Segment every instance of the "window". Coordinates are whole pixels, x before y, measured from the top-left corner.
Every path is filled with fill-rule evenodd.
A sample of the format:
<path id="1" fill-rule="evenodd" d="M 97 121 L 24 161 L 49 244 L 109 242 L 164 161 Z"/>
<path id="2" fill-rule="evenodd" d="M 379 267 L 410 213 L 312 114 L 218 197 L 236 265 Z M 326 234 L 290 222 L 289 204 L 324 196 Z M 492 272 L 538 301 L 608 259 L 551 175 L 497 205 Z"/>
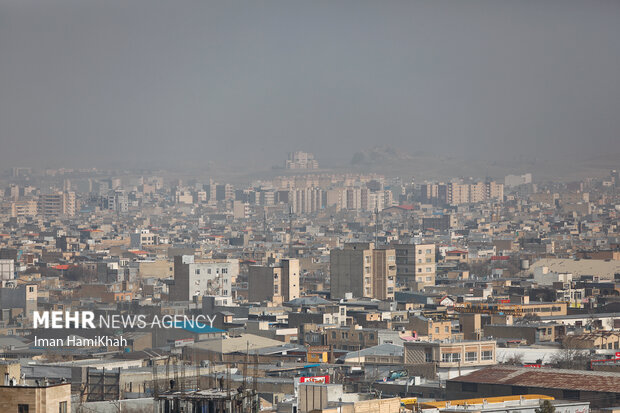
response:
<path id="1" fill-rule="evenodd" d="M 426 258 L 426 263 L 431 263 L 432 262 L 431 258 Z"/>
<path id="2" fill-rule="evenodd" d="M 432 353 L 430 352 L 426 352 L 425 355 L 425 360 L 426 362 L 430 362 L 434 361 L 432 359 Z"/>
<path id="3" fill-rule="evenodd" d="M 477 361 L 478 357 L 476 352 L 466 352 L 466 354 L 465 361 L 469 362 L 473 362 Z"/>
<path id="4" fill-rule="evenodd" d="M 65 401 L 59 403 L 59 413 L 67 413 L 67 402 Z"/>
<path id="5" fill-rule="evenodd" d="M 336 339 L 336 332 L 332 332 L 332 339 Z"/>
<path id="6" fill-rule="evenodd" d="M 422 272 L 422 268 L 418 268 L 418 272 L 421 273 Z"/>
<path id="7" fill-rule="evenodd" d="M 18 404 L 18 413 L 29 413 L 29 405 L 27 404 Z"/>
<path id="8" fill-rule="evenodd" d="M 439 333 L 439 327 L 435 327 L 435 333 Z"/>
<path id="9" fill-rule="evenodd" d="M 29 292 L 34 292 L 34 287 L 31 286 L 28 288 Z"/>
<path id="10" fill-rule="evenodd" d="M 226 274 L 228 273 L 228 269 L 226 268 L 222 268 L 221 271 L 222 274 Z"/>
<path id="11" fill-rule="evenodd" d="M 370 340 L 374 340 L 374 333 L 370 333 L 369 336 L 369 338 Z"/>
<path id="12" fill-rule="evenodd" d="M 196 275 L 199 275 L 200 273 L 200 269 L 196 269 L 195 272 Z"/>
<path id="13" fill-rule="evenodd" d="M 426 254 L 431 254 L 431 249 L 426 249 Z"/>
<path id="14" fill-rule="evenodd" d="M 448 333 L 449 331 L 449 326 L 445 326 L 445 333 Z"/>
<path id="15" fill-rule="evenodd" d="M 359 333 L 358 336 L 359 341 L 363 341 L 363 333 Z"/>
<path id="16" fill-rule="evenodd" d="M 422 254 L 422 250 L 420 248 L 418 251 L 418 254 Z"/>
<path id="17" fill-rule="evenodd" d="M 442 362 L 460 362 L 461 360 L 461 354 L 459 353 L 442 353 Z"/>
<path id="18" fill-rule="evenodd" d="M 211 268 L 208 268 L 207 270 L 207 274 L 209 274 L 209 276 L 212 272 Z"/>
<path id="19" fill-rule="evenodd" d="M 345 313 L 345 308 L 343 307 L 344 308 L 340 308 L 340 315 L 344 315 Z"/>
<path id="20" fill-rule="evenodd" d="M 481 358 L 481 360 L 493 360 L 493 351 L 489 350 L 487 351 L 482 351 Z"/>
<path id="21" fill-rule="evenodd" d="M 426 267 L 426 272 L 428 273 L 432 272 L 432 268 L 430 267 Z"/>

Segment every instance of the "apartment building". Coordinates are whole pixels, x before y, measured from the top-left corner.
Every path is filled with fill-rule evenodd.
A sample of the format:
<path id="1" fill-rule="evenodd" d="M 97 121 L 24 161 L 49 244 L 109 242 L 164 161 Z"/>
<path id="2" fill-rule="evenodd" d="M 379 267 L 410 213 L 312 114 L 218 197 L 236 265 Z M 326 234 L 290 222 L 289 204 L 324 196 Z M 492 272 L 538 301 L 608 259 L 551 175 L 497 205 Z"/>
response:
<path id="1" fill-rule="evenodd" d="M 434 244 L 400 244 L 394 243 L 389 246 L 394 249 L 396 254 L 397 278 L 398 284 L 411 288 L 416 291 L 421 291 L 427 286 L 431 286 L 435 285 L 436 273 L 436 249 Z"/>
<path id="2" fill-rule="evenodd" d="M 285 169 L 319 169 L 318 161 L 314 159 L 314 155 L 312 153 L 308 153 L 300 151 L 297 151 L 288 153 L 288 158 L 285 162 Z"/>
<path id="3" fill-rule="evenodd" d="M 249 273 L 248 296 L 249 301 L 271 301 L 275 303 L 281 303 L 290 301 L 300 297 L 300 265 L 298 259 L 282 259 L 279 263 L 268 266 L 253 266 L 249 267 Z"/>
<path id="4" fill-rule="evenodd" d="M 188 301 L 194 299 L 194 297 L 211 296 L 231 296 L 232 292 L 232 284 L 237 277 L 239 272 L 239 261 L 236 259 L 207 259 L 195 260 L 194 255 L 183 255 L 174 257 L 174 284 L 169 287 L 169 297 L 170 301 Z"/>
<path id="5" fill-rule="evenodd" d="M 375 249 L 374 243 L 346 243 L 343 249 L 333 250 L 330 253 L 331 283 L 331 298 L 344 298 L 346 293 L 351 293 L 356 297 L 370 297 L 385 300 L 393 300 L 397 271 L 395 250 L 391 247 L 387 249 Z"/>
<path id="6" fill-rule="evenodd" d="M 326 329 L 325 334 L 325 342 L 327 346 L 331 346 L 335 349 L 352 350 L 358 350 L 383 344 L 399 344 L 403 342 L 398 332 L 392 330 L 372 328 L 363 328 L 358 325 L 353 325 L 349 326 Z"/>
<path id="7" fill-rule="evenodd" d="M 496 199 L 502 202 L 504 194 L 504 184 L 493 181 L 487 182 L 464 183 L 456 182 L 452 182 L 445 184 L 425 184 L 421 186 L 421 198 L 423 202 L 434 204 L 445 204 L 456 205 L 470 203 L 476 203 Z"/>
<path id="8" fill-rule="evenodd" d="M 496 342 L 492 340 L 480 340 L 476 341 L 417 341 L 404 343 L 404 365 L 420 365 L 430 363 L 434 363 L 437 368 L 437 374 L 440 379 L 446 379 L 455 377 L 472 372 L 487 366 L 491 366 L 496 364 Z"/>
<path id="9" fill-rule="evenodd" d="M 38 208 L 38 213 L 44 217 L 61 216 L 73 216 L 76 214 L 77 208 L 76 196 L 74 192 L 63 192 L 59 191 L 59 192 L 48 194 L 44 194 L 39 197 Z"/>
<path id="10" fill-rule="evenodd" d="M 20 385 L 14 386 L 0 385 L 0 410 L 7 412 L 30 413 L 69 413 L 71 410 L 71 383 L 63 383 L 61 384 L 29 386 Z"/>

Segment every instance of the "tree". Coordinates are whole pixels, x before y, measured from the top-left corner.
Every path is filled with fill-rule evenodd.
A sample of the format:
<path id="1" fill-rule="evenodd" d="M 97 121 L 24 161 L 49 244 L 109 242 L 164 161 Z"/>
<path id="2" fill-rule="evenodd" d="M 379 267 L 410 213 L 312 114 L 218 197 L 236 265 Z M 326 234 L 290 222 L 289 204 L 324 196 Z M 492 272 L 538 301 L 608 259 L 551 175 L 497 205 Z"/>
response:
<path id="1" fill-rule="evenodd" d="M 572 337 L 566 337 L 562 343 L 562 348 L 551 358 L 551 363 L 554 367 L 559 368 L 581 370 L 586 370 L 588 365 L 589 359 L 587 350 L 579 348 L 577 341 Z"/>
<path id="2" fill-rule="evenodd" d="M 523 355 L 518 353 L 513 353 L 509 358 L 504 361 L 504 364 L 511 365 L 519 365 L 519 366 L 523 364 Z"/>
<path id="3" fill-rule="evenodd" d="M 555 408 L 551 402 L 550 400 L 542 400 L 539 405 L 539 407 L 535 409 L 535 413 L 555 413 Z"/>

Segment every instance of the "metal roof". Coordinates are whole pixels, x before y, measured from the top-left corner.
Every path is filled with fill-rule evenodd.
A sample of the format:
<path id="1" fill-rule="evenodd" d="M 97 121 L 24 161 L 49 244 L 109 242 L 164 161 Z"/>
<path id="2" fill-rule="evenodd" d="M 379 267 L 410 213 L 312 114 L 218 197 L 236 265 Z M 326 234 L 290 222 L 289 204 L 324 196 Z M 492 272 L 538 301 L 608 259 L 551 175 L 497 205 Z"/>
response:
<path id="1" fill-rule="evenodd" d="M 605 392 L 620 393 L 620 373 L 570 370 L 564 369 L 537 369 L 508 366 L 496 366 L 476 371 L 450 380 L 448 381 L 507 385 L 542 388 L 565 389 L 598 392 Z"/>

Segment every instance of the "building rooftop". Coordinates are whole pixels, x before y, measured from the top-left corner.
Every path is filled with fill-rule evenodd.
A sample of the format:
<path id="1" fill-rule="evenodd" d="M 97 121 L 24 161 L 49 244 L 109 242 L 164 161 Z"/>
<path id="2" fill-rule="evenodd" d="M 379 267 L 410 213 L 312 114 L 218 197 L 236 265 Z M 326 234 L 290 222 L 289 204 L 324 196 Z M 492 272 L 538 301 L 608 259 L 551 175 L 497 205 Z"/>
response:
<path id="1" fill-rule="evenodd" d="M 517 386 L 564 389 L 599 392 L 613 392 L 620 393 L 620 373 L 569 370 L 563 369 L 537 369 L 509 366 L 494 366 L 470 373 L 450 380 L 450 381 L 492 384 L 500 384 Z"/>

